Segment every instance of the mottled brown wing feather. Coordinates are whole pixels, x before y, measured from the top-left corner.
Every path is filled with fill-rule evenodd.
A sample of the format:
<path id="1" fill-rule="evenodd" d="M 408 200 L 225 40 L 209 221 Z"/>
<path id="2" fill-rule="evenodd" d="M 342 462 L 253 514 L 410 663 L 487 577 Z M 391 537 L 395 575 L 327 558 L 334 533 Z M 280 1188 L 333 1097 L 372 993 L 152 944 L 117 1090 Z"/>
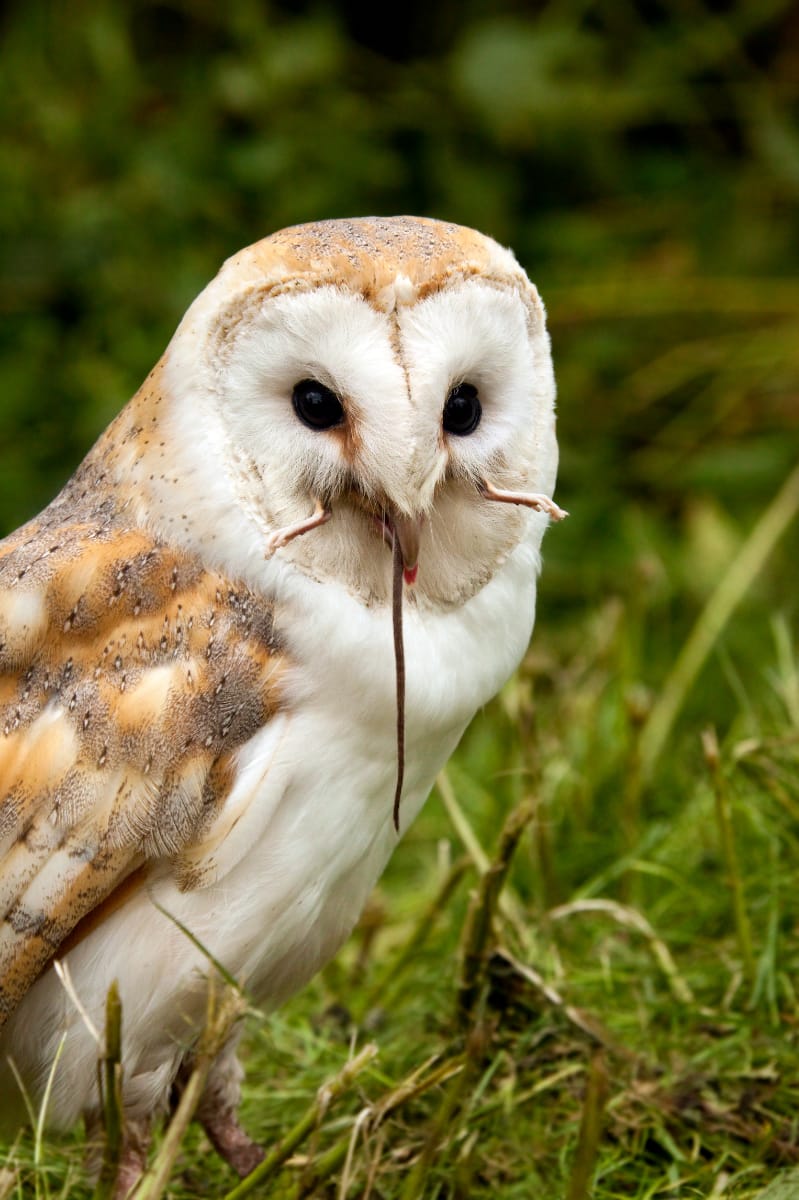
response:
<path id="1" fill-rule="evenodd" d="M 196 558 L 124 523 L 124 513 L 84 493 L 79 504 L 66 504 L 64 494 L 36 520 L 0 545 L 0 1027 L 70 933 L 148 861 L 176 856 L 198 842 L 219 811 L 231 782 L 233 753 L 280 707 L 285 660 L 275 635 L 270 607 L 248 589 L 204 568 Z"/>

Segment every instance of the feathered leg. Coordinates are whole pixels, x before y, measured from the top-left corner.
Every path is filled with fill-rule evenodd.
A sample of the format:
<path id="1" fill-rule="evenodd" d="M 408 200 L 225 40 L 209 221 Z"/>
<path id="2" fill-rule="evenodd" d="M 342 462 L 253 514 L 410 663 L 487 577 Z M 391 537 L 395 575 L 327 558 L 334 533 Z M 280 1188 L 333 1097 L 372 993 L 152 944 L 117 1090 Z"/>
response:
<path id="1" fill-rule="evenodd" d="M 125 1200 L 136 1186 L 147 1168 L 147 1157 L 151 1136 L 150 1119 L 139 1119 L 137 1120 L 128 1120 L 125 1125 L 122 1149 L 113 1194 L 113 1200 Z"/>
<path id="2" fill-rule="evenodd" d="M 236 1031 L 214 1063 L 195 1117 L 201 1124 L 215 1149 L 240 1177 L 248 1175 L 264 1157 L 264 1151 L 244 1130 L 239 1123 L 237 1114 L 241 1098 L 241 1083 L 244 1073 L 237 1056 L 237 1049 L 240 1031 Z"/>
<path id="3" fill-rule="evenodd" d="M 240 1177 L 248 1175 L 264 1157 L 264 1151 L 240 1126 L 237 1115 L 241 1097 L 241 1082 L 244 1073 L 236 1054 L 239 1035 L 237 1031 L 214 1062 L 195 1115 L 215 1149 Z M 122 1148 L 113 1193 L 113 1200 L 126 1200 L 145 1172 L 151 1136 L 151 1118 L 126 1118 Z M 91 1148 L 87 1165 L 90 1175 L 98 1175 L 102 1156 L 102 1124 L 98 1113 L 87 1117 L 87 1139 Z M 191 1074 L 192 1060 L 187 1058 L 182 1066 L 173 1088 L 172 1103 L 176 1105 L 183 1087 Z"/>
<path id="4" fill-rule="evenodd" d="M 147 1167 L 147 1158 L 151 1137 L 151 1120 L 147 1118 L 128 1118 L 125 1122 L 120 1156 L 112 1196 L 114 1200 L 125 1200 L 139 1182 Z M 87 1146 L 86 1170 L 90 1178 L 95 1179 L 99 1176 L 102 1167 L 104 1138 L 100 1115 L 96 1112 L 86 1116 Z"/>

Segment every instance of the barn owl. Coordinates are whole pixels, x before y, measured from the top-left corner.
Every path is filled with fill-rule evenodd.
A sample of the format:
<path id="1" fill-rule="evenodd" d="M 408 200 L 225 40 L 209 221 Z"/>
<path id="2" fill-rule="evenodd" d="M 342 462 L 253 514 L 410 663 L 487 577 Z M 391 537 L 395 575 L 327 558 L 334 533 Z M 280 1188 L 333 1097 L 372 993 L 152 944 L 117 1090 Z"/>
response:
<path id="1" fill-rule="evenodd" d="M 532 632 L 541 536 L 561 511 L 551 499 L 557 465 L 553 371 L 542 303 L 511 252 L 473 230 L 428 219 L 401 217 L 321 222 L 280 231 L 233 256 L 189 309 L 161 360 L 49 507 L 0 545 L 0 1116 L 8 1127 L 22 1116 L 19 1079 L 36 1103 L 65 1032 L 47 1112 L 61 1128 L 97 1114 L 96 1049 L 85 1016 L 102 1029 L 106 990 L 117 979 L 123 1007 L 124 1106 L 128 1131 L 122 1174 L 125 1190 L 141 1168 L 150 1122 L 162 1112 L 204 1017 L 209 952 L 267 1009 L 282 1003 L 328 960 L 350 932 L 400 833 L 414 818 L 474 712 L 494 695 L 520 662 Z M 215 1067 L 201 1114 L 214 1143 L 241 1174 L 251 1170 L 259 1154 L 235 1121 L 240 1073 L 232 1040 Z M 65 991 L 54 966 L 66 963 L 73 987 Z"/>

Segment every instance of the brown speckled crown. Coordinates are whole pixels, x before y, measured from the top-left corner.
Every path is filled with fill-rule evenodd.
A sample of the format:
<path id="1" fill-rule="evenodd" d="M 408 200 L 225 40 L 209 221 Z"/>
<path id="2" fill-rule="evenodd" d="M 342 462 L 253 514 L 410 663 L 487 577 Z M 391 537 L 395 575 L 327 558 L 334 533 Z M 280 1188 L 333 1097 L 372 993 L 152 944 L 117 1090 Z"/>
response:
<path id="1" fill-rule="evenodd" d="M 218 277 L 229 289 L 256 287 L 270 291 L 293 286 L 311 287 L 325 284 L 344 285 L 380 308 L 393 307 L 398 298 L 395 285 L 399 276 L 407 280 L 408 290 L 402 302 L 411 303 L 457 279 L 478 275 L 486 281 L 494 277 L 507 283 L 510 277 L 526 290 L 530 283 L 510 252 L 471 228 L 427 218 L 401 216 L 331 220 L 289 227 L 259 241 L 228 259 Z"/>

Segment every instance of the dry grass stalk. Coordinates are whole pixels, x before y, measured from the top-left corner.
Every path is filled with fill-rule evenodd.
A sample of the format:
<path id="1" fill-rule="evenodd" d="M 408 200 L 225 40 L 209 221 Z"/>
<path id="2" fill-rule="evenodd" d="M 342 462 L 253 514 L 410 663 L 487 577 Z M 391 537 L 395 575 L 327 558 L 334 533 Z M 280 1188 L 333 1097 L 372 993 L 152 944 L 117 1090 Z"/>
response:
<path id="1" fill-rule="evenodd" d="M 122 1079 L 121 1044 L 122 1008 L 117 981 L 114 980 L 108 990 L 106 1001 L 105 1052 L 98 1064 L 98 1081 L 101 1099 L 105 1139 L 101 1169 L 94 1192 L 94 1200 L 103 1200 L 113 1194 L 123 1144 L 124 1120 L 122 1105 Z"/>
<path id="2" fill-rule="evenodd" d="M 407 1176 L 400 1195 L 401 1200 L 417 1200 L 426 1194 L 426 1182 L 437 1151 L 444 1140 L 454 1140 L 459 1128 L 456 1117 L 468 1085 L 472 1082 L 484 1057 L 486 1046 L 486 1031 L 482 1021 L 477 1021 L 467 1036 L 462 1069 L 452 1075 L 439 1107 L 428 1126 L 428 1131 L 420 1154 Z"/>
<path id="3" fill-rule="evenodd" d="M 524 831 L 533 819 L 534 807 L 530 801 L 526 801 L 511 811 L 502 830 L 495 859 L 482 875 L 472 896 L 462 932 L 460 956 L 461 967 L 456 1006 L 456 1019 L 462 1028 L 472 1024 L 482 994 L 486 986 L 486 965 L 491 943 L 494 919 L 513 856 Z"/>
<path id="4" fill-rule="evenodd" d="M 194 1055 L 194 1067 L 184 1089 L 161 1146 L 154 1162 L 134 1193 L 135 1200 L 158 1200 L 164 1193 L 187 1130 L 202 1096 L 211 1067 L 232 1033 L 234 1027 L 247 1010 L 247 1004 L 240 991 L 229 986 L 220 987 L 218 980 L 213 975 L 209 979 L 206 1022 Z"/>
<path id="5" fill-rule="evenodd" d="M 469 858 L 465 856 L 452 865 L 430 903 L 420 914 L 410 935 L 399 954 L 390 965 L 388 969 L 376 982 L 367 994 L 361 1008 L 362 1013 L 367 1013 L 380 1001 L 386 1004 L 386 994 L 390 993 L 405 968 L 414 962 L 418 952 L 427 939 L 439 916 L 444 910 L 471 863 Z"/>
<path id="6" fill-rule="evenodd" d="M 567 1003 L 557 990 L 545 981 L 535 969 L 517 960 L 503 948 L 496 953 L 500 959 L 529 983 L 552 1008 L 562 1013 L 567 1022 L 593 1042 L 624 1058 L 635 1058 L 627 1048 L 621 1045 L 594 1015 L 586 1013 Z"/>
<path id="7" fill-rule="evenodd" d="M 354 1156 L 354 1144 L 357 1134 L 362 1133 L 364 1137 L 372 1137 L 380 1130 L 385 1119 L 403 1105 L 435 1087 L 441 1086 L 463 1072 L 465 1056 L 461 1054 L 447 1059 L 428 1073 L 424 1074 L 431 1065 L 431 1059 L 414 1070 L 394 1088 L 373 1104 L 361 1110 L 355 1119 L 351 1130 L 305 1170 L 297 1196 L 311 1195 L 317 1187 Z M 373 1182 L 377 1170 L 378 1160 L 376 1154 L 369 1169 Z M 344 1173 L 340 1185 L 340 1194 L 342 1198 L 347 1194 L 344 1189 L 347 1179 Z"/>
<path id="8" fill-rule="evenodd" d="M 602 1126 L 602 1119 L 608 1092 L 608 1080 L 606 1068 L 602 1054 L 597 1054 L 591 1063 L 587 1083 L 577 1148 L 566 1200 L 589 1200 L 591 1193 L 591 1181 L 597 1160 Z"/>
<path id="9" fill-rule="evenodd" d="M 558 920 L 574 915 L 596 912 L 604 913 L 624 927 L 635 930 L 644 937 L 653 957 L 665 976 L 674 997 L 682 1004 L 694 1004 L 694 996 L 688 984 L 679 972 L 668 948 L 663 940 L 659 938 L 646 918 L 635 909 L 605 898 L 595 898 L 575 901 L 558 907 L 550 911 L 547 915 L 550 920 Z"/>
<path id="10" fill-rule="evenodd" d="M 732 614 L 758 575 L 779 540 L 799 511 L 799 465 L 790 474 L 747 538 L 740 551 L 706 603 L 663 686 L 642 730 L 639 747 L 642 784 L 649 780 L 689 691 Z"/>
<path id="11" fill-rule="evenodd" d="M 450 821 L 456 833 L 480 874 L 484 874 L 491 865 L 490 857 L 483 848 L 459 803 L 447 772 L 443 769 L 437 777 L 436 786 Z M 499 909 L 511 925 L 523 944 L 526 943 L 527 926 L 525 914 L 513 895 L 502 893 L 499 900 Z"/>
<path id="12" fill-rule="evenodd" d="M 252 1193 L 278 1172 L 293 1152 L 319 1125 L 332 1102 L 348 1090 L 355 1078 L 378 1054 L 377 1045 L 368 1044 L 330 1080 L 320 1088 L 314 1101 L 300 1120 L 287 1133 L 249 1176 L 225 1195 L 224 1200 L 237 1200 Z"/>
<path id="13" fill-rule="evenodd" d="M 723 769 L 717 737 L 714 728 L 708 728 L 701 735 L 704 756 L 710 772 L 715 800 L 715 810 L 720 833 L 722 850 L 732 895 L 734 921 L 745 981 L 750 988 L 754 985 L 756 968 L 753 951 L 750 925 L 747 912 L 742 878 L 737 855 L 729 794 Z"/>

